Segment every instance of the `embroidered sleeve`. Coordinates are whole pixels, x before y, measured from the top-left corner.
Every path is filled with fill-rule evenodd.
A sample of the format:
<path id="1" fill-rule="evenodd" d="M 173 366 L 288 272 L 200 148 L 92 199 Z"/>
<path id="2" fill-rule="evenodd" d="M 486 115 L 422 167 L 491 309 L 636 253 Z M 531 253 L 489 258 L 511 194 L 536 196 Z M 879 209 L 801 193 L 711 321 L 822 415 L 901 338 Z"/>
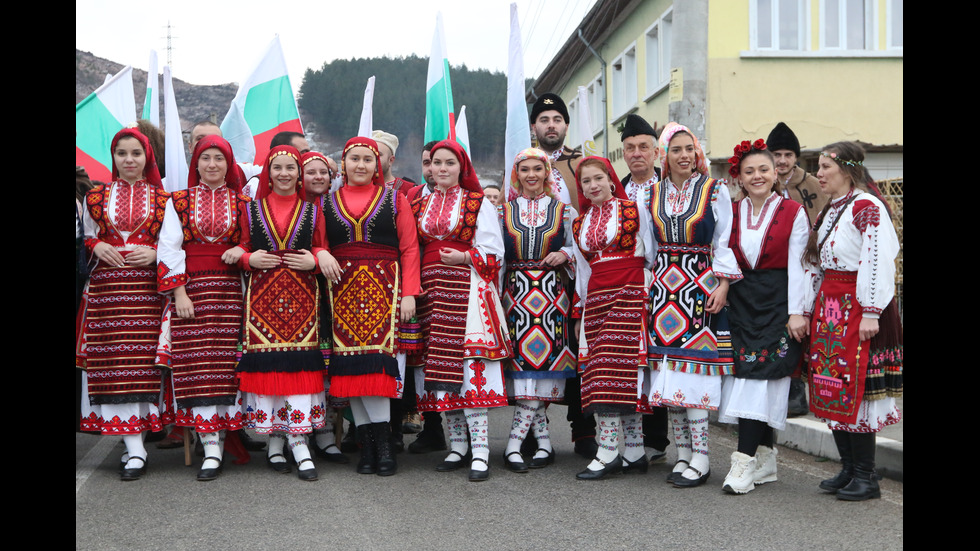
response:
<path id="1" fill-rule="evenodd" d="M 157 273 L 159 290 L 162 292 L 171 291 L 176 287 L 186 285 L 189 281 L 186 271 L 186 254 L 182 247 L 185 235 L 180 218 L 173 203 L 181 199 L 181 195 L 176 195 L 167 204 L 163 224 L 160 235 L 157 256 L 158 266 Z"/>
<path id="2" fill-rule="evenodd" d="M 567 262 L 565 265 L 565 270 L 569 277 L 575 279 L 576 265 L 576 258 L 574 251 L 576 247 L 574 238 L 572 221 L 578 216 L 574 208 L 568 205 L 564 205 L 563 212 L 563 219 L 562 221 L 565 238 L 565 242 L 560 251 L 567 257 Z"/>
<path id="3" fill-rule="evenodd" d="M 802 263 L 802 255 L 807 243 L 809 235 L 809 219 L 805 209 L 801 204 L 794 220 L 788 246 L 787 266 L 788 288 L 788 314 L 803 314 L 807 308 L 805 305 L 806 287 L 807 282 Z"/>
<path id="4" fill-rule="evenodd" d="M 468 251 L 473 269 L 486 281 L 496 282 L 500 267 L 500 261 L 504 256 L 504 243 L 496 209 L 487 199 L 483 199 L 477 217 L 476 226 L 472 243 L 472 248 Z"/>
<path id="5" fill-rule="evenodd" d="M 97 220 L 101 218 L 102 214 L 102 207 L 104 195 L 107 191 L 107 186 L 103 185 L 98 185 L 91 189 L 86 195 L 85 206 L 82 210 L 82 221 L 84 240 L 87 251 L 92 254 L 96 245 L 101 241 L 99 234 L 100 229 Z"/>
<path id="6" fill-rule="evenodd" d="M 876 318 L 891 300 L 894 294 L 895 260 L 900 247 L 895 231 L 884 207 L 876 200 L 862 198 L 854 201 L 852 208 L 852 223 L 861 235 L 860 256 L 856 289 L 857 298 L 866 317 Z"/>
<path id="7" fill-rule="evenodd" d="M 729 244 L 733 218 L 733 206 L 727 186 L 723 181 L 716 181 L 714 185 L 715 189 L 712 194 L 711 208 L 715 218 L 715 224 L 712 242 L 713 248 L 712 270 L 716 276 L 726 278 L 732 281 L 743 279 L 735 256 Z"/>

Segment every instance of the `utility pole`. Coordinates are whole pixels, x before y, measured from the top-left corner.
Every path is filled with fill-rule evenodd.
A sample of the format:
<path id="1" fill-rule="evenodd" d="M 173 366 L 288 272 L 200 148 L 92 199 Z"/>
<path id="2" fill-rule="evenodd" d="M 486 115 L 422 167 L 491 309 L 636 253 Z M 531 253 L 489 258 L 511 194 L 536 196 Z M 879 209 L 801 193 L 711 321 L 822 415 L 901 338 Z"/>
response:
<path id="1" fill-rule="evenodd" d="M 687 127 L 700 139 L 703 146 L 707 147 L 705 141 L 707 61 L 708 41 L 707 25 L 709 0 L 685 0 L 673 3 L 673 14 L 671 38 L 671 101 L 669 105 L 669 119 Z M 682 76 L 679 80 L 681 87 L 679 101 L 675 101 L 675 76 Z"/>

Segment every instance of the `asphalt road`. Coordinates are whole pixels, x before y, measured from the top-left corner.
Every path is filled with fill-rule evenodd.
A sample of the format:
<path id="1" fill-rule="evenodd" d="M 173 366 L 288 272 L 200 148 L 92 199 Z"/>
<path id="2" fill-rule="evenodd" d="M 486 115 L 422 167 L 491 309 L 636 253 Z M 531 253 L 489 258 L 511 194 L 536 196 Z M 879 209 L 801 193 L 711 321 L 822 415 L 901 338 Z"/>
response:
<path id="1" fill-rule="evenodd" d="M 841 502 L 817 489 L 818 481 L 836 474 L 839 464 L 779 447 L 779 480 L 737 497 L 720 490 L 735 446 L 733 426 L 711 425 L 711 476 L 705 486 L 679 490 L 664 482 L 676 455 L 670 446 L 667 464 L 654 465 L 646 475 L 616 475 L 600 481 L 577 481 L 575 476 L 588 462 L 573 454 L 563 405 L 549 408 L 557 461 L 550 467 L 520 475 L 505 470 L 502 457 L 513 408 L 502 408 L 490 414 L 491 479 L 480 483 L 467 482 L 465 469 L 449 474 L 433 471 L 443 453 L 425 455 L 399 454 L 399 473 L 391 477 L 355 474 L 355 465 L 333 465 L 318 461 L 319 482 L 302 482 L 292 475 L 277 475 L 265 465 L 264 452 L 255 452 L 250 464 L 237 466 L 228 461 L 219 480 L 202 484 L 194 479 L 201 460 L 185 468 L 182 450 L 159 450 L 149 443 L 148 473 L 141 481 L 120 482 L 116 469 L 123 447 L 119 438 L 76 434 L 76 549 L 332 549 L 403 549 L 468 551 L 474 549 L 671 549 L 686 550 L 743 549 L 903 549 L 903 482 L 882 480 L 882 499 L 858 503 Z"/>

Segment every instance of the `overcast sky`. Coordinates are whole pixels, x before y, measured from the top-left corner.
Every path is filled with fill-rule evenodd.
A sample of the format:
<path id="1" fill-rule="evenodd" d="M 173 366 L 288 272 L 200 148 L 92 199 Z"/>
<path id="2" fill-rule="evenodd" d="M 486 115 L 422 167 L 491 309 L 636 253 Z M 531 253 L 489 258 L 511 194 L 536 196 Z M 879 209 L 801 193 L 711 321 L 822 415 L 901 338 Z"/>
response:
<path id="1" fill-rule="evenodd" d="M 307 68 L 318 69 L 334 59 L 416 55 L 425 57 L 430 53 L 437 12 L 442 11 L 449 64 L 507 72 L 510 0 L 403 0 L 294 2 L 295 9 L 287 9 L 288 2 L 170 0 L 152 2 L 128 0 L 76 0 L 76 47 L 112 61 L 147 70 L 150 50 L 157 50 L 160 72 L 167 61 L 167 28 L 170 24 L 172 72 L 174 77 L 196 85 L 241 82 L 275 35 L 279 33 L 295 93 Z M 524 50 L 525 77 L 532 78 L 542 71 L 596 0 L 517 0 Z M 384 85 L 379 74 L 378 86 Z"/>

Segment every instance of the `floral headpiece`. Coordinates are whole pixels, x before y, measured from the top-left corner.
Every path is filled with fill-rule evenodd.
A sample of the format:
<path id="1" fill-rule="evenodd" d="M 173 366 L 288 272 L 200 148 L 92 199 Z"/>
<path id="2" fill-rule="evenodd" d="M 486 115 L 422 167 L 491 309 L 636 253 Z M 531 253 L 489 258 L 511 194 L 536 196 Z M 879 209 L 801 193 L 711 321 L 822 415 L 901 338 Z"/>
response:
<path id="1" fill-rule="evenodd" d="M 741 160 L 749 153 L 754 150 L 758 151 L 767 150 L 767 145 L 763 139 L 761 137 L 753 142 L 745 140 L 733 148 L 733 155 L 729 160 L 730 165 L 729 174 L 735 179 L 739 178 Z"/>
<path id="2" fill-rule="evenodd" d="M 838 154 L 834 152 L 829 152 L 825 151 L 821 153 L 822 156 L 830 158 L 838 163 L 854 167 L 859 166 L 863 166 L 863 161 L 857 161 L 839 158 Z"/>

